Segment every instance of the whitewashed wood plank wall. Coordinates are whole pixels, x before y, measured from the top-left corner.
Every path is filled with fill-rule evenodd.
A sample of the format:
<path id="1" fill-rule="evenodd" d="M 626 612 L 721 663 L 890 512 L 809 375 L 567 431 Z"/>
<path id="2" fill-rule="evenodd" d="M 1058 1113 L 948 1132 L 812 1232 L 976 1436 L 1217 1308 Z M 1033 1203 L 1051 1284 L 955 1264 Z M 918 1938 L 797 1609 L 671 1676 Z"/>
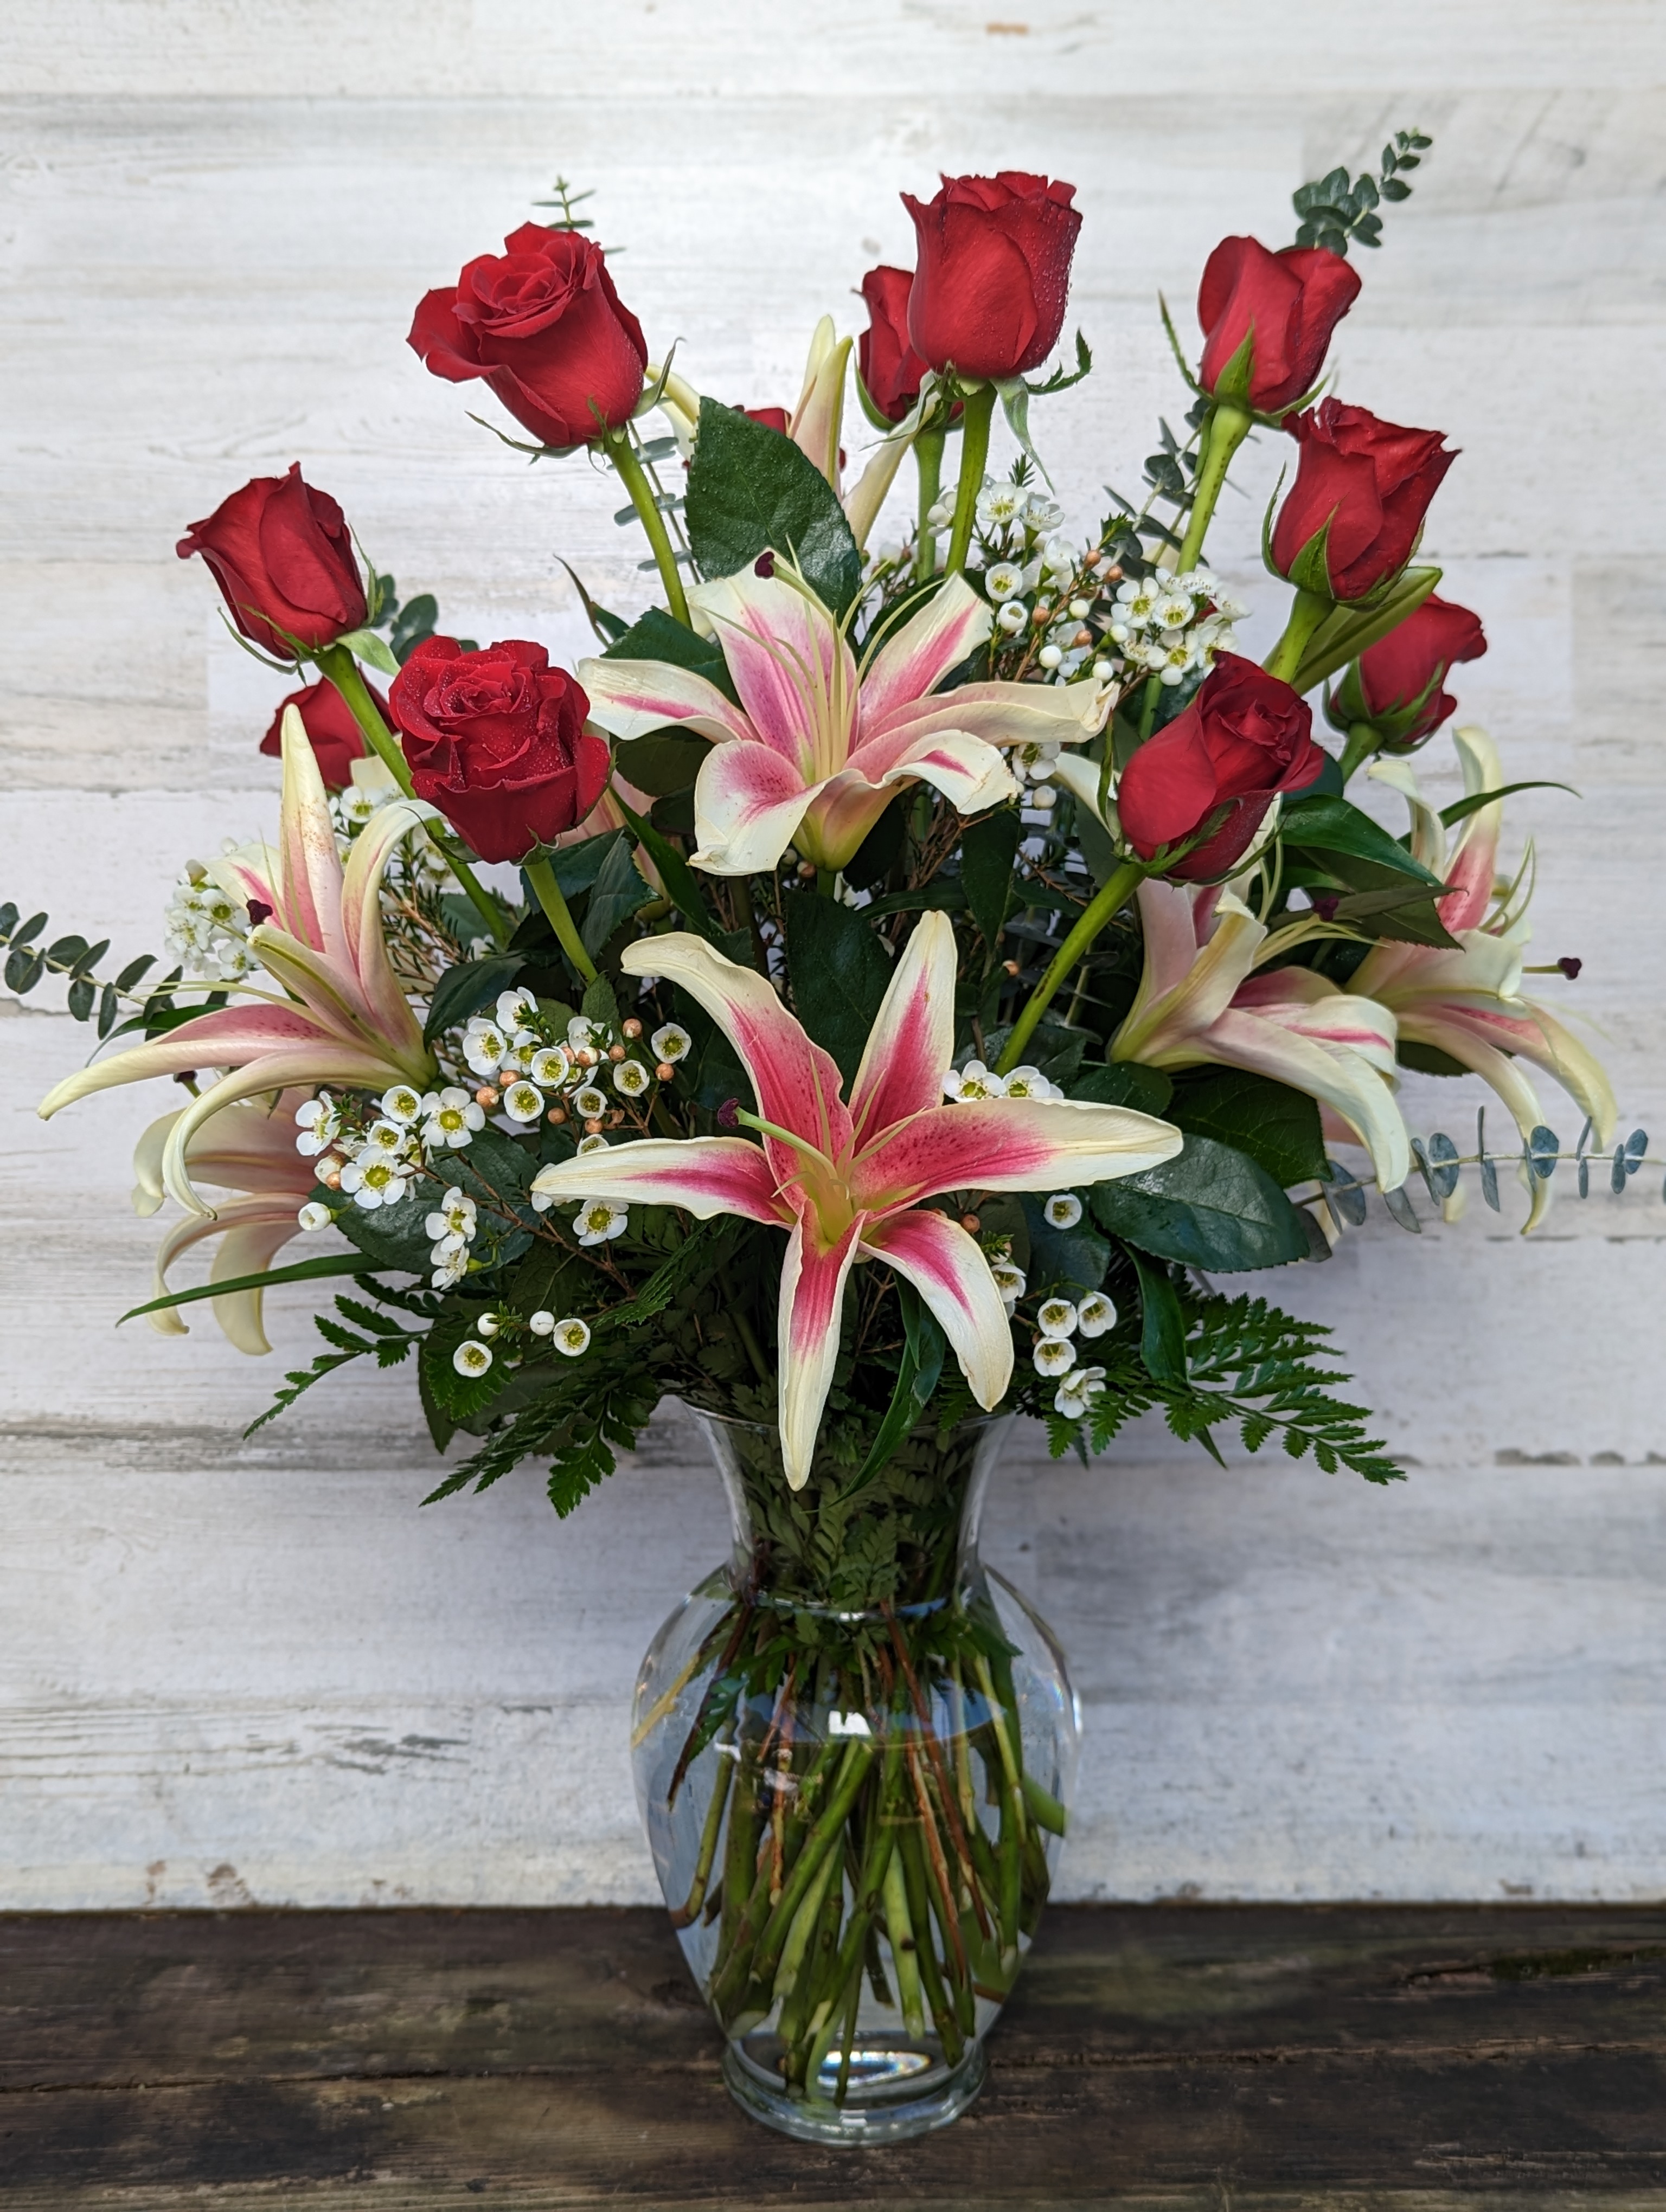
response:
<path id="1" fill-rule="evenodd" d="M 1429 544 L 1493 641 L 1461 694 L 1505 740 L 1511 774 L 1566 778 L 1584 803 L 1535 793 L 1512 811 L 1544 843 L 1538 942 L 1588 963 L 1571 1001 L 1602 1035 L 1628 1115 L 1656 1128 L 1666 1115 L 1659 892 L 1666 783 L 1659 702 L 1665 668 L 1666 12 L 1657 0 L 1209 1 L 1189 9 L 997 0 L 862 0 L 836 11 L 739 0 L 12 0 L 0 28 L 3 110 L 4 640 L 0 673 L 0 892 L 142 950 L 181 858 L 271 820 L 276 774 L 253 750 L 279 687 L 226 642 L 205 574 L 173 560 L 177 531 L 247 476 L 300 459 L 406 586 L 432 586 L 459 628 L 582 643 L 560 552 L 617 605 L 640 588 L 606 483 L 578 462 L 528 474 L 403 347 L 412 301 L 523 217 L 559 169 L 590 185 L 627 296 L 701 386 L 748 403 L 790 399 L 807 331 L 874 260 L 911 250 L 897 192 L 947 170 L 1030 166 L 1077 181 L 1085 219 L 1073 301 L 1100 368 L 1039 420 L 1074 516 L 1137 475 L 1157 410 L 1183 404 L 1153 314 L 1159 285 L 1182 315 L 1207 248 L 1228 228 L 1286 237 L 1292 185 L 1415 125 L 1438 141 L 1337 346 L 1345 392 L 1395 420 L 1444 427 L 1465 451 L 1437 506 Z M 308 1335 L 303 1299 L 281 1300 L 278 1361 L 243 1361 L 201 1326 L 185 1346 L 110 1322 L 145 1290 L 153 1231 L 127 1211 L 128 1146 L 160 1100 L 114 1094 L 42 1130 L 32 1103 L 82 1046 L 65 1017 L 4 1007 L 0 1476 L 0 1906 L 627 1900 L 654 1893 L 630 1802 L 623 1736 L 633 1664 L 664 1610 L 723 1547 L 717 1489 L 674 1419 L 573 1522 L 556 1524 L 532 1471 L 481 1501 L 416 1511 L 431 1470 L 402 1377 L 325 1389 L 247 1445 L 239 1433 Z M 1643 1898 L 1666 1888 L 1661 1598 L 1666 1572 L 1665 1209 L 1641 1193 L 1560 1208 L 1530 1249 L 1484 1211 L 1414 1241 L 1383 1226 L 1277 1287 L 1304 1310 L 1329 1313 L 1413 1479 L 1389 1495 L 1277 1459 L 1213 1468 L 1144 1432 L 1091 1474 L 1021 1451 L 991 1512 L 991 1549 L 1050 1615 L 1073 1657 L 1088 1721 L 1085 1809 L 1063 1874 L 1076 1897 Z M 1255 593 L 1256 524 L 1280 457 L 1263 442 L 1219 532 L 1219 557 Z M 1450 1087 L 1423 1085 L 1413 1119 L 1465 1127 Z"/>

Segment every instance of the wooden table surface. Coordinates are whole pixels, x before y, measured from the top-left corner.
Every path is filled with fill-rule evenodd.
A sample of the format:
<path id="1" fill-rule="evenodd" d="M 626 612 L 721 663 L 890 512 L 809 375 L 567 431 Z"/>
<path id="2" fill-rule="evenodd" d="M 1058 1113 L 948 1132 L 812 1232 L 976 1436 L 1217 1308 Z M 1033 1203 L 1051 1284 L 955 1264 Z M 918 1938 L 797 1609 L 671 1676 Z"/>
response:
<path id="1" fill-rule="evenodd" d="M 823 2149 L 784 2140 L 742 2117 L 719 2082 L 716 2034 L 696 1997 L 662 1913 L 642 1909 L 0 1917 L 0 2196 L 9 2212 L 40 2208 L 228 2206 L 390 2212 L 472 2201 L 516 2208 L 688 2205 L 1130 2206 L 1429 2212 L 1479 2195 L 1515 2208 L 1666 2207 L 1666 1911 L 1618 1908 L 1072 1907 L 1054 1909 L 993 2045 L 990 2082 L 958 2125 L 918 2143 L 887 2150 Z"/>

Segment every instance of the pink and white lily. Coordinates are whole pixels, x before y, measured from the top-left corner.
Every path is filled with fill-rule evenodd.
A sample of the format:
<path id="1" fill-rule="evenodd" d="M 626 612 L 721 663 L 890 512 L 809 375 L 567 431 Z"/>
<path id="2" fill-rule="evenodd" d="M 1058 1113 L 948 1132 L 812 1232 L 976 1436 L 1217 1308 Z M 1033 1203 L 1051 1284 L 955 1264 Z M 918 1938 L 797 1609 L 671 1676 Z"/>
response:
<path id="1" fill-rule="evenodd" d="M 162 1148 L 159 1170 L 166 1190 L 194 1214 L 209 1211 L 193 1188 L 186 1156 L 191 1139 L 208 1119 L 236 1101 L 296 1085 L 337 1085 L 379 1091 L 400 1082 L 427 1088 L 435 1070 L 416 1016 L 394 973 L 382 935 L 379 896 L 381 877 L 394 848 L 424 811 L 402 800 L 381 807 L 356 841 L 344 872 L 325 787 L 299 713 L 284 713 L 282 732 L 283 776 L 280 837 L 275 881 L 258 847 L 234 858 L 241 893 L 270 910 L 247 937 L 265 973 L 287 996 L 241 982 L 228 987 L 247 1002 L 203 1014 L 159 1038 L 93 1064 L 55 1086 L 38 1109 L 43 1119 L 96 1091 L 151 1077 L 217 1068 L 225 1071 L 179 1115 Z"/>
<path id="2" fill-rule="evenodd" d="M 858 665 L 836 617 L 781 560 L 770 576 L 749 571 L 700 586 L 689 595 L 697 625 L 719 641 L 741 704 L 737 706 L 705 678 L 666 663 L 587 659 L 577 669 L 597 726 L 622 739 L 679 724 L 714 742 L 695 783 L 696 864 L 716 874 L 744 874 L 773 868 L 790 843 L 818 867 L 839 869 L 849 860 L 900 785 L 930 782 L 964 815 L 1011 800 L 1018 788 L 1000 747 L 1080 742 L 1103 728 L 1113 692 L 1093 679 L 1062 686 L 979 682 L 939 695 L 935 686 L 990 634 L 992 611 L 959 575 L 945 580 L 931 601 Z"/>
<path id="3" fill-rule="evenodd" d="M 1398 1189 L 1411 1170 L 1409 1141 L 1392 1088 L 1395 1059 L 1395 1017 L 1364 991 L 1340 992 L 1311 970 L 1287 968 L 1257 975 L 1256 963 L 1269 941 L 1268 927 L 1229 890 L 1146 880 L 1137 891 L 1144 940 L 1144 971 L 1135 1000 L 1113 1044 L 1110 1057 L 1172 1071 L 1213 1062 L 1263 1074 L 1305 1092 L 1332 1109 L 1370 1152 L 1380 1188 Z"/>
<path id="4" fill-rule="evenodd" d="M 1395 1016 L 1402 1038 L 1438 1050 L 1483 1079 L 1504 1102 L 1525 1139 L 1544 1119 L 1537 1093 L 1520 1065 L 1524 1060 L 1554 1077 L 1590 1120 L 1599 1148 L 1613 1143 L 1618 1104 L 1601 1063 L 1546 1008 L 1520 996 L 1532 856 L 1513 886 L 1496 884 L 1503 802 L 1497 800 L 1465 817 L 1450 854 L 1441 817 L 1425 800 L 1407 763 L 1386 759 L 1372 765 L 1371 775 L 1402 793 L 1413 809 L 1413 855 L 1451 887 L 1436 908 L 1457 948 L 1383 942 L 1374 948 L 1353 976 L 1354 988 L 1377 1000 Z M 1454 732 L 1468 796 L 1500 788 L 1503 775 L 1496 747 L 1486 732 L 1472 726 Z M 1530 1208 L 1523 1233 L 1537 1225 L 1549 1201 L 1549 1184 L 1533 1176 Z"/>
<path id="5" fill-rule="evenodd" d="M 299 1212 L 315 1183 L 314 1164 L 296 1152 L 295 1112 L 311 1094 L 299 1088 L 283 1092 L 273 1103 L 246 1100 L 223 1109 L 185 1141 L 185 1165 L 193 1179 L 246 1194 L 208 1214 L 192 1213 L 169 1229 L 156 1253 L 154 1297 L 166 1296 L 167 1269 L 183 1252 L 208 1237 L 222 1239 L 210 1268 L 210 1281 L 223 1281 L 265 1272 L 283 1246 L 301 1231 Z M 136 1147 L 134 1207 L 142 1215 L 154 1214 L 163 1200 L 162 1164 L 167 1146 L 185 1109 L 152 1122 Z M 258 1356 L 271 1350 L 263 1327 L 263 1292 L 258 1289 L 218 1296 L 210 1302 L 219 1328 L 236 1349 Z M 188 1333 L 176 1309 L 162 1309 L 147 1316 L 155 1329 L 172 1336 Z"/>
<path id="6" fill-rule="evenodd" d="M 926 1202 L 951 1191 L 1055 1191 L 1131 1174 L 1175 1156 L 1183 1140 L 1170 1125 L 1125 1109 L 1079 1102 L 996 1098 L 945 1106 L 942 1081 L 952 1059 L 956 955 L 952 926 L 943 914 L 926 915 L 898 960 L 847 1103 L 836 1065 L 783 1006 L 765 976 L 730 963 L 690 933 L 647 939 L 625 949 L 626 970 L 672 979 L 723 1029 L 753 1083 L 762 1143 L 731 1137 L 629 1142 L 541 1170 L 532 1188 L 548 1198 L 679 1206 L 700 1218 L 729 1213 L 789 1231 L 779 1298 L 779 1408 L 785 1470 L 793 1488 L 806 1482 L 837 1354 L 845 1284 L 857 1260 L 879 1260 L 914 1285 L 940 1325 L 979 1403 L 993 1409 L 1009 1385 L 1013 1359 L 1011 1326 L 988 1261 L 965 1228 Z"/>

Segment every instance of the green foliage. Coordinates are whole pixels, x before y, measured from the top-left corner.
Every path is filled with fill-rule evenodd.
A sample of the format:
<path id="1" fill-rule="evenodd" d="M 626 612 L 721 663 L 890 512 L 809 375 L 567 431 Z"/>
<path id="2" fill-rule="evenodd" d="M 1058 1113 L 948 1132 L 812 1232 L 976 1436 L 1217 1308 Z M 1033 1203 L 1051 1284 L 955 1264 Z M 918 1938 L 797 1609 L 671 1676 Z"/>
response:
<path id="1" fill-rule="evenodd" d="M 122 1000 L 155 963 L 155 956 L 143 956 L 129 964 L 114 980 L 100 982 L 94 972 L 109 949 L 108 939 L 92 945 L 78 934 L 65 935 L 40 948 L 35 941 L 48 926 L 48 915 L 40 911 L 21 921 L 15 902 L 0 903 L 0 945 L 9 947 L 2 974 L 6 988 L 22 997 L 49 974 L 67 977 L 66 1006 L 73 1019 L 84 1024 L 96 1016 L 96 1036 L 100 1042 L 116 1033 Z M 180 1021 L 208 1009 L 194 1006 L 177 1014 Z M 225 1004 L 224 994 L 211 994 L 212 1004 Z M 170 981 L 178 981 L 182 971 L 176 969 Z"/>
<path id="2" fill-rule="evenodd" d="M 465 1022 L 513 985 L 525 962 L 520 954 L 505 952 L 465 962 L 448 969 L 438 979 L 424 1027 L 424 1042 L 430 1042 L 450 1028 Z"/>
<path id="3" fill-rule="evenodd" d="M 426 1352 L 426 1330 L 410 1330 L 374 1308 L 343 1294 L 333 1300 L 339 1320 L 323 1314 L 314 1316 L 314 1327 L 330 1348 L 316 1357 L 309 1367 L 289 1372 L 272 1404 L 243 1432 L 248 1437 L 295 1402 L 301 1395 L 328 1375 L 358 1358 L 372 1357 L 381 1369 L 401 1364 L 418 1345 Z M 396 1302 L 403 1310 L 429 1316 L 437 1309 L 438 1300 L 420 1300 L 410 1292 L 391 1300 L 374 1278 L 362 1273 L 355 1279 L 361 1291 L 380 1304 Z"/>
<path id="4" fill-rule="evenodd" d="M 1118 1106 L 1158 1117 L 1166 1117 L 1174 1086 L 1165 1073 L 1133 1061 L 1118 1061 L 1087 1068 L 1069 1085 L 1069 1095 L 1074 1098 Z"/>
<path id="5" fill-rule="evenodd" d="M 667 663 L 701 676 L 734 703 L 738 699 L 721 647 L 658 608 L 652 608 L 608 644 L 604 657 Z M 705 742 L 672 725 L 662 734 L 683 744 L 705 745 Z M 645 745 L 654 740 L 647 738 L 631 742 Z M 625 770 L 633 781 L 639 781 L 628 767 Z M 650 791 L 652 787 L 643 782 L 639 787 Z"/>
<path id="6" fill-rule="evenodd" d="M 702 763 L 712 750 L 710 742 L 702 737 L 670 727 L 618 744 L 614 756 L 620 777 L 652 799 L 668 798 L 692 789 Z"/>
<path id="7" fill-rule="evenodd" d="M 970 910 L 984 941 L 987 958 L 993 959 L 1014 888 L 1015 861 L 1023 829 L 1015 807 L 988 813 L 968 825 L 961 841 L 960 879 Z"/>
<path id="8" fill-rule="evenodd" d="M 1183 1382 L 1187 1374 L 1186 1318 L 1168 1268 L 1130 1248 L 1129 1254 L 1139 1285 L 1141 1316 L 1140 1356 L 1148 1375 L 1160 1383 Z"/>
<path id="9" fill-rule="evenodd" d="M 650 902 L 654 895 L 637 869 L 629 838 L 620 834 L 603 863 L 591 892 L 580 932 L 585 946 L 593 957 L 599 957 L 616 933 L 643 906 Z"/>
<path id="10" fill-rule="evenodd" d="M 1108 1242 L 1093 1230 L 1085 1216 L 1073 1230 L 1059 1230 L 1046 1221 L 1043 1197 L 1025 1193 L 1018 1197 L 1027 1233 L 1029 1254 L 1026 1273 L 1030 1291 L 1040 1297 L 1057 1293 L 1076 1298 L 1101 1286 L 1110 1263 L 1111 1249 Z"/>
<path id="11" fill-rule="evenodd" d="M 1177 1082 L 1166 1117 L 1184 1131 L 1215 1139 L 1243 1152 L 1286 1187 L 1322 1176 L 1325 1156 L 1318 1107 L 1309 1096 L 1271 1079 L 1238 1070 L 1212 1070 Z"/>
<path id="12" fill-rule="evenodd" d="M 848 1084 L 854 1078 L 892 972 L 891 963 L 863 913 L 806 890 L 784 900 L 787 970 L 794 1010 L 809 1036 L 831 1054 Z"/>
<path id="13" fill-rule="evenodd" d="M 848 610 L 861 586 L 862 559 L 836 496 L 815 466 L 790 440 L 710 398 L 702 400 L 698 441 L 689 472 L 686 516 L 690 545 L 702 573 L 708 578 L 726 577 L 751 565 L 769 550 L 794 563 L 806 581 L 838 615 Z"/>
<path id="14" fill-rule="evenodd" d="M 1183 1322 L 1184 1372 L 1158 1376 L 1143 1358 L 1127 1321 L 1097 1348 L 1108 1385 L 1084 1425 L 1048 1415 L 1052 1454 L 1058 1457 L 1076 1446 L 1083 1427 L 1094 1451 L 1104 1450 L 1127 1422 L 1158 1406 L 1176 1437 L 1201 1443 L 1219 1459 L 1213 1430 L 1237 1424 L 1244 1448 L 1253 1453 L 1276 1435 L 1292 1458 L 1311 1453 L 1325 1473 L 1346 1468 L 1379 1485 L 1403 1480 L 1403 1473 L 1366 1431 L 1367 1412 L 1332 1395 L 1349 1376 L 1324 1363 L 1330 1331 L 1321 1324 L 1298 1319 L 1258 1298 L 1200 1295 L 1176 1284 L 1171 1286 Z"/>
<path id="15" fill-rule="evenodd" d="M 1351 241 L 1371 248 L 1381 245 L 1382 218 L 1375 211 L 1382 200 L 1402 202 L 1412 193 L 1405 174 L 1420 167 L 1421 154 L 1432 145 L 1432 139 L 1419 132 L 1401 131 L 1383 149 L 1379 177 L 1365 173 L 1351 182 L 1347 167 L 1339 167 L 1321 179 L 1302 185 L 1292 198 L 1299 222 L 1296 243 L 1301 246 L 1321 246 L 1346 258 Z"/>
<path id="16" fill-rule="evenodd" d="M 1213 1272 L 1236 1272 L 1280 1265 L 1307 1256 L 1307 1234 L 1284 1191 L 1267 1171 L 1244 1153 L 1205 1136 L 1187 1135 L 1182 1153 L 1155 1168 L 1093 1187 L 1091 1200 L 1093 1215 L 1105 1231 L 1143 1252 Z"/>

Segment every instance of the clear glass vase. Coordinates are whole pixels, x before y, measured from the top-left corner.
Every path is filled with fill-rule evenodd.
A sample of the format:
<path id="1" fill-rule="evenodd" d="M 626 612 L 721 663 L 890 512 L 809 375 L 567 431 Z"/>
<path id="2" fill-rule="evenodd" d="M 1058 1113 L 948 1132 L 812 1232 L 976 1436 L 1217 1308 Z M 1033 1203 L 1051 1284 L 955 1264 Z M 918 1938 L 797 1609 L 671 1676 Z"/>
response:
<path id="1" fill-rule="evenodd" d="M 897 2141 L 949 2123 L 974 2098 L 984 2074 L 983 2043 L 1032 1938 L 1061 1850 L 1077 1765 L 1079 1714 L 1053 1637 L 1018 1592 L 981 1565 L 977 1547 L 979 1510 L 1008 1422 L 987 1420 L 911 1435 L 878 1476 L 865 1484 L 825 1452 L 800 1493 L 787 1488 L 775 1429 L 697 1413 L 734 1515 L 734 1554 L 668 1618 L 644 1658 L 636 1689 L 632 1747 L 638 1800 L 662 1887 L 690 1966 L 726 2034 L 725 2076 L 738 2102 L 766 2124 L 807 2140 Z"/>

